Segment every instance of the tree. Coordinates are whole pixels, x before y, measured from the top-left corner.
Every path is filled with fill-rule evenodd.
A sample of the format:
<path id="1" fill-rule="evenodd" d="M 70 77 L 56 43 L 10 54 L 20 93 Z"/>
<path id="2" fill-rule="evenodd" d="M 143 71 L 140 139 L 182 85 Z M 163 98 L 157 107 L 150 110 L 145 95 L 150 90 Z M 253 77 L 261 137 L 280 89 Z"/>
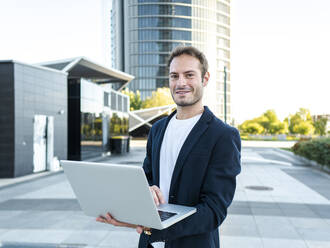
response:
<path id="1" fill-rule="evenodd" d="M 285 122 L 275 121 L 277 122 L 272 122 L 270 125 L 269 129 L 269 133 L 274 134 L 284 134 L 288 132 L 288 127 L 286 123 Z"/>
<path id="2" fill-rule="evenodd" d="M 152 93 L 152 96 L 147 98 L 143 103 L 142 106 L 142 108 L 149 108 L 162 106 L 174 104 L 169 88 L 163 87 L 165 88 L 158 88 L 157 91 L 153 91 Z"/>
<path id="3" fill-rule="evenodd" d="M 304 108 L 300 108 L 298 112 L 297 111 L 294 115 L 290 115 L 287 119 L 287 120 L 289 124 L 289 129 L 290 133 L 294 134 L 298 134 L 309 135 L 313 133 L 314 132 L 314 128 L 310 112 L 309 110 Z"/>
<path id="4" fill-rule="evenodd" d="M 260 134 L 264 132 L 264 130 L 263 126 L 259 124 L 259 123 L 255 121 L 257 119 L 255 118 L 256 119 L 244 121 L 240 126 L 239 124 L 239 130 L 243 132 L 243 133 L 254 134 Z"/>
<path id="5" fill-rule="evenodd" d="M 255 122 L 251 122 L 247 124 L 246 127 L 246 132 L 250 134 L 261 134 L 264 130 L 264 128 L 259 124 Z"/>
<path id="6" fill-rule="evenodd" d="M 277 129 L 280 129 L 278 128 L 274 128 L 277 126 L 279 127 L 280 122 L 278 119 L 276 114 L 274 110 L 268 110 L 261 116 L 259 124 L 263 126 L 264 128 L 266 133 L 277 134 Z M 272 130 L 271 128 L 272 125 Z"/>
<path id="7" fill-rule="evenodd" d="M 323 117 L 319 118 L 318 120 L 314 121 L 313 125 L 315 129 L 315 134 L 317 134 L 323 136 L 326 134 L 327 118 Z"/>
<path id="8" fill-rule="evenodd" d="M 293 127 L 294 134 L 295 133 L 296 133 L 304 135 L 308 135 L 313 133 L 314 132 L 314 128 L 312 124 L 312 123 L 304 121 L 301 122 Z"/>
<path id="9" fill-rule="evenodd" d="M 143 100 L 142 102 L 140 92 L 138 89 L 135 94 L 133 91 L 129 91 L 127 88 L 121 92 L 129 96 L 130 102 L 130 111 L 137 110 L 141 109 L 143 104 Z"/>

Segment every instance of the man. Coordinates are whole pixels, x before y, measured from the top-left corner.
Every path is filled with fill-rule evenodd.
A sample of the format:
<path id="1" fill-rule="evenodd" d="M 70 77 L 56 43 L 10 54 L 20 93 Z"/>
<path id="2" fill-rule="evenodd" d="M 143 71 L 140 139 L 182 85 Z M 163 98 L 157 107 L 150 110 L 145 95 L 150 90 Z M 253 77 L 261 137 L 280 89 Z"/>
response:
<path id="1" fill-rule="evenodd" d="M 117 221 L 108 214 L 104 217 L 98 218 L 99 221 L 116 225 L 136 228 L 140 234 L 139 248 L 150 247 L 156 242 L 165 242 L 165 248 L 213 248 L 220 247 L 218 228 L 227 215 L 227 209 L 233 198 L 236 186 L 236 177 L 240 172 L 240 157 L 241 143 L 238 131 L 216 118 L 210 110 L 202 104 L 203 91 L 209 80 L 208 63 L 203 53 L 193 47 L 177 47 L 171 54 L 168 62 L 170 78 L 169 83 L 172 97 L 177 106 L 177 110 L 168 117 L 160 120 L 153 125 L 149 135 L 147 146 L 147 152 L 143 167 L 149 183 L 156 204 L 167 202 L 170 203 L 196 207 L 197 212 L 181 221 L 163 230 L 150 229 L 146 227 L 137 226 Z"/>

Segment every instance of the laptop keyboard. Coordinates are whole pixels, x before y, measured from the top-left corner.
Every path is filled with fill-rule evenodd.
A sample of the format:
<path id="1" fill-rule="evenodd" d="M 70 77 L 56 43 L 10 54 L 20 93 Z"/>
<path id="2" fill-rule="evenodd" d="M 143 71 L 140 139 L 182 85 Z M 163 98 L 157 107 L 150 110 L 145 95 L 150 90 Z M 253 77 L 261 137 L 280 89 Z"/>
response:
<path id="1" fill-rule="evenodd" d="M 161 221 L 164 221 L 177 214 L 175 213 L 162 211 L 158 210 L 158 213 L 161 219 Z"/>

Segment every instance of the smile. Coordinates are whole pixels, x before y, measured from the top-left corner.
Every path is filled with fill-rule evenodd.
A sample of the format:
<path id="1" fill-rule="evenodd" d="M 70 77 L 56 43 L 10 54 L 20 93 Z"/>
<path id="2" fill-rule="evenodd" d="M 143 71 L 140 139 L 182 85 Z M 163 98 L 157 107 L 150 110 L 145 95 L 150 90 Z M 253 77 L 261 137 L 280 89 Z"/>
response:
<path id="1" fill-rule="evenodd" d="M 191 92 L 190 90 L 178 90 L 180 91 L 176 91 L 176 94 L 180 95 L 184 95 Z"/>

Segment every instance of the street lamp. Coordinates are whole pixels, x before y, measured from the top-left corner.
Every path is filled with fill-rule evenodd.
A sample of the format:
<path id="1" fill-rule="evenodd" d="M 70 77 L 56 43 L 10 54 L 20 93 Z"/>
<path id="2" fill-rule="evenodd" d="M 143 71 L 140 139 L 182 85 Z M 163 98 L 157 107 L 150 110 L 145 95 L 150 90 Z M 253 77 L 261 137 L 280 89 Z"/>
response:
<path id="1" fill-rule="evenodd" d="M 226 124 L 227 122 L 227 84 L 226 86 L 227 82 L 227 77 L 226 66 L 224 66 L 224 120 Z"/>

